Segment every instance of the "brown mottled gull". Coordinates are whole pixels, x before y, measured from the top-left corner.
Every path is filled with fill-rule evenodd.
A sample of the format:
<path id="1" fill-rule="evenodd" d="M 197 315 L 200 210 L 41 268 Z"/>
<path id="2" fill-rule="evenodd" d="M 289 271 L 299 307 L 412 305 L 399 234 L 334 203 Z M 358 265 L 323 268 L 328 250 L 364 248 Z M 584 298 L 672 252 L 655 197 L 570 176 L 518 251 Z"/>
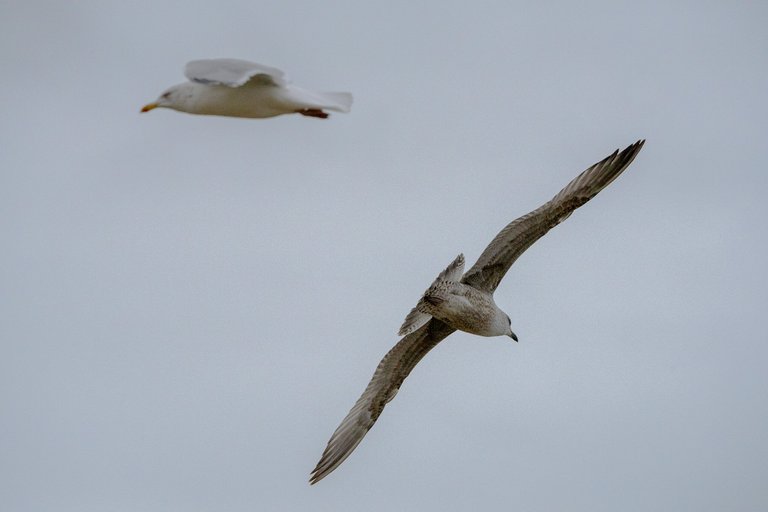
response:
<path id="1" fill-rule="evenodd" d="M 520 255 L 547 232 L 570 216 L 573 211 L 591 199 L 623 172 L 638 154 L 645 141 L 641 140 L 621 151 L 617 151 L 590 167 L 574 179 L 551 200 L 535 210 L 515 220 L 502 229 L 483 252 L 474 266 L 462 276 L 464 261 L 463 255 L 459 255 L 437 278 L 407 317 L 400 331 L 405 335 L 382 359 L 364 392 L 333 434 L 310 478 L 311 485 L 318 482 L 338 467 L 352 452 L 375 423 L 387 403 L 393 399 L 402 383 L 419 361 L 437 344 L 457 329 L 484 336 L 505 335 L 517 339 L 511 328 L 509 317 L 497 307 L 493 299 L 493 293 L 508 270 Z"/>

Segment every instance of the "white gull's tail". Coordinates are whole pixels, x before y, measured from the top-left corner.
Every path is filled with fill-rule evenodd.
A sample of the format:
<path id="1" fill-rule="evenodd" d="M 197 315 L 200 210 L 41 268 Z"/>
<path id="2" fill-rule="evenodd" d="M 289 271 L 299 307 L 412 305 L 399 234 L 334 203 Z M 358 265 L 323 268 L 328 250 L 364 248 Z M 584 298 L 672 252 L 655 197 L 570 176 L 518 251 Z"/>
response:
<path id="1" fill-rule="evenodd" d="M 346 113 L 350 112 L 353 101 L 353 97 L 351 93 L 345 92 L 323 92 L 321 93 L 317 93 L 325 104 L 323 108 L 339 112 Z"/>

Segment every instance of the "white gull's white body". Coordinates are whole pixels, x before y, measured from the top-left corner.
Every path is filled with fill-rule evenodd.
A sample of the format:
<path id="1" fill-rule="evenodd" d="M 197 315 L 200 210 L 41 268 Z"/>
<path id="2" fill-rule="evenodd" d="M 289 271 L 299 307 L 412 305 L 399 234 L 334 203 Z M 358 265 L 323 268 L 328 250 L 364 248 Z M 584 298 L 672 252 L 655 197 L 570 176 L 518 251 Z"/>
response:
<path id="1" fill-rule="evenodd" d="M 353 101 L 350 92 L 316 92 L 298 87 L 288 82 L 280 70 L 251 62 L 235 59 L 194 60 L 186 65 L 185 74 L 190 81 L 173 86 L 162 93 L 156 101 L 145 106 L 141 112 L 147 112 L 156 108 L 168 108 L 192 114 L 250 118 L 265 118 L 294 113 L 312 117 L 325 118 L 329 115 L 324 111 L 349 112 Z"/>

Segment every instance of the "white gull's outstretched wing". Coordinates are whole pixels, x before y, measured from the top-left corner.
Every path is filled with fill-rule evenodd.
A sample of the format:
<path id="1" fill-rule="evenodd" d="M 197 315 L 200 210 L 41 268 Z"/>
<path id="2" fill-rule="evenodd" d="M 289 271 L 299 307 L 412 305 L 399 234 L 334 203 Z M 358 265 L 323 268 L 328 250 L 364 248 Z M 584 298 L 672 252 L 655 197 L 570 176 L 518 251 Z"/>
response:
<path id="1" fill-rule="evenodd" d="M 333 434 L 310 478 L 311 485 L 318 482 L 339 466 L 354 450 L 374 424 L 387 403 L 393 399 L 403 381 L 417 364 L 432 348 L 449 335 L 454 332 L 453 328 L 434 318 L 425 325 L 403 338 L 386 354 L 377 367 L 371 380 L 361 396 Z"/>
<path id="2" fill-rule="evenodd" d="M 482 253 L 473 267 L 466 272 L 461 282 L 487 292 L 493 293 L 510 267 L 522 253 L 552 228 L 566 219 L 573 211 L 587 202 L 609 184 L 627 168 L 643 146 L 645 140 L 640 140 L 620 152 L 618 150 L 606 158 L 590 167 L 574 179 L 552 199 L 537 209 L 513 221 L 502 229 Z"/>
<path id="3" fill-rule="evenodd" d="M 284 73 L 278 69 L 238 59 L 219 58 L 221 59 L 207 59 L 190 61 L 185 67 L 184 73 L 187 78 L 194 82 L 212 85 L 223 85 L 234 88 L 242 86 L 248 83 L 256 85 L 279 86 L 285 85 Z"/>

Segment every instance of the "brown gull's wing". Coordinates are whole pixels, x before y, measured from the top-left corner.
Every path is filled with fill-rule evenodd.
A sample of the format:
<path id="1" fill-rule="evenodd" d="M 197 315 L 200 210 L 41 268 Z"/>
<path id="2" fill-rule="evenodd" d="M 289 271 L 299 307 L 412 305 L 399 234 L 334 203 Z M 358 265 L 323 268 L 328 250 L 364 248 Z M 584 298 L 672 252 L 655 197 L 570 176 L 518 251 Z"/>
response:
<path id="1" fill-rule="evenodd" d="M 640 140 L 620 152 L 618 150 L 606 158 L 590 167 L 578 176 L 549 201 L 535 210 L 513 221 L 501 230 L 479 257 L 475 265 L 466 272 L 461 281 L 478 289 L 493 293 L 510 267 L 522 253 L 552 228 L 566 219 L 573 211 L 587 202 L 608 185 L 626 169 L 641 149 L 645 141 Z"/>
<path id="2" fill-rule="evenodd" d="M 401 339 L 381 360 L 364 392 L 332 435 L 317 465 L 310 476 L 310 484 L 318 482 L 338 467 L 354 450 L 377 420 L 386 404 L 393 399 L 403 381 L 422 358 L 435 346 L 455 330 L 441 321 L 433 318 L 426 324 Z"/>

